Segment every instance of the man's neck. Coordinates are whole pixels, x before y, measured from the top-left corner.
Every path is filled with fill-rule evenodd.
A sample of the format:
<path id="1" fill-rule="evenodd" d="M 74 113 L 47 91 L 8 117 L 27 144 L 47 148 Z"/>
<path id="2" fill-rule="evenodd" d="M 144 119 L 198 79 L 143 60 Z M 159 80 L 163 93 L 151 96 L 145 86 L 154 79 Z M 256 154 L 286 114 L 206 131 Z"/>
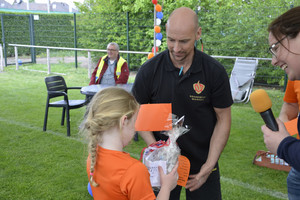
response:
<path id="1" fill-rule="evenodd" d="M 173 64 L 175 67 L 181 69 L 179 68 L 183 67 L 183 74 L 185 74 L 188 70 L 192 64 L 194 55 L 194 53 L 185 59 L 181 61 L 177 61 L 172 59 L 172 58 L 171 56 L 171 60 Z"/>
<path id="2" fill-rule="evenodd" d="M 114 63 L 116 59 L 112 60 L 113 59 L 109 59 L 109 63 L 112 64 Z"/>

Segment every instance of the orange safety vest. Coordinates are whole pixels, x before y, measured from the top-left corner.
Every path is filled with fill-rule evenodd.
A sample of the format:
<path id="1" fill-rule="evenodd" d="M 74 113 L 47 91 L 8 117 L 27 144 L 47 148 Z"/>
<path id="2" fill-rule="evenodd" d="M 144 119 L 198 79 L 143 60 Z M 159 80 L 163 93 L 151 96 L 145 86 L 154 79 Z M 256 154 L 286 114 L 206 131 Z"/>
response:
<path id="1" fill-rule="evenodd" d="M 120 56 L 119 61 L 118 59 L 116 71 L 117 78 L 119 78 L 121 74 L 121 70 L 122 66 L 126 61 L 125 59 Z M 96 75 L 95 82 L 95 84 L 98 79 L 102 70 L 104 65 L 104 61 L 107 56 L 108 55 L 106 55 L 102 57 L 100 62 L 98 66 L 98 69 Z"/>

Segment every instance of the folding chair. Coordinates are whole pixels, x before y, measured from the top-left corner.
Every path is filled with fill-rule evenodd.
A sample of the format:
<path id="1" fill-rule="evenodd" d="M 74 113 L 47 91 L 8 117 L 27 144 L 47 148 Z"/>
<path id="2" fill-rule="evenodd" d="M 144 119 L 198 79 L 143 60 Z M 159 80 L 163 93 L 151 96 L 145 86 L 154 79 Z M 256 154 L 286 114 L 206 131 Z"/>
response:
<path id="1" fill-rule="evenodd" d="M 238 103 L 243 102 L 247 103 L 249 100 L 251 92 L 253 87 L 255 75 L 256 75 L 256 71 L 258 64 L 258 60 L 256 59 L 248 59 L 236 58 L 236 60 L 230 76 L 230 84 L 232 96 L 234 103 Z"/>
<path id="2" fill-rule="evenodd" d="M 82 88 L 80 87 L 67 87 L 67 86 L 63 77 L 59 76 L 50 76 L 52 77 L 47 77 L 46 76 L 45 81 L 47 88 L 48 95 L 47 98 L 45 114 L 44 122 L 43 131 L 46 131 L 47 125 L 48 113 L 49 107 L 58 107 L 63 108 L 62 112 L 61 125 L 64 125 L 65 114 L 66 112 L 67 130 L 67 136 L 70 136 L 70 119 L 69 110 L 78 108 L 82 107 L 86 104 L 86 100 L 69 100 L 68 97 L 67 91 L 71 89 L 76 89 L 80 90 Z M 56 101 L 54 102 L 50 102 L 50 99 L 55 98 L 57 97 L 63 97 L 63 100 Z"/>

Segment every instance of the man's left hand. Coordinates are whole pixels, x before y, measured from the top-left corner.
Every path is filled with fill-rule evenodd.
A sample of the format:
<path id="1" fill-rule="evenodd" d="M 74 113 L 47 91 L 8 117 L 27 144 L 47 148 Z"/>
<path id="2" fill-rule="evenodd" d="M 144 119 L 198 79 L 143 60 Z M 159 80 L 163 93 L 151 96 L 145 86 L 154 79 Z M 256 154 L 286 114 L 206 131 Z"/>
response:
<path id="1" fill-rule="evenodd" d="M 211 169 L 205 167 L 205 165 L 204 164 L 201 168 L 200 172 L 198 174 L 194 174 L 190 175 L 186 185 L 186 189 L 189 189 L 191 192 L 200 188 L 207 180 L 212 170 L 209 170 Z"/>

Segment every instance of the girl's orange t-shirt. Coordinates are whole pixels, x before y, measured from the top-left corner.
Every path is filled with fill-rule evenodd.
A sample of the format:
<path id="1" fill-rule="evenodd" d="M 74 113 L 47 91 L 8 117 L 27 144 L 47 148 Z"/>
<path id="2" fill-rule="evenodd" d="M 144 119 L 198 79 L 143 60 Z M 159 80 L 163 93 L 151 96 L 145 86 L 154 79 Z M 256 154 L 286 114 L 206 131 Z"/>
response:
<path id="1" fill-rule="evenodd" d="M 152 189 L 150 181 L 150 175 L 145 165 L 141 162 L 131 157 L 128 153 L 117 151 L 105 149 L 99 146 L 98 145 L 97 151 L 97 155 L 95 169 L 93 177 L 96 182 L 98 183 L 98 187 L 93 187 L 91 184 L 91 187 L 94 199 L 109 200 L 115 199 L 122 200 L 152 200 L 156 199 L 155 195 Z M 90 157 L 88 157 L 87 162 L 87 173 L 90 177 Z"/>

